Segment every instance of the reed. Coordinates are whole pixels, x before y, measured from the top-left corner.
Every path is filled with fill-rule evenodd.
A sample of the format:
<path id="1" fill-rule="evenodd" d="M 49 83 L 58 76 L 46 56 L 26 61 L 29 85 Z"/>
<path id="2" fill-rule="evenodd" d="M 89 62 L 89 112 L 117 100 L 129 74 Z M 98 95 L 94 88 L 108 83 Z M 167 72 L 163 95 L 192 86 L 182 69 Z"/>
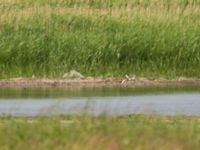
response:
<path id="1" fill-rule="evenodd" d="M 154 77 L 168 77 L 170 78 L 179 76 L 196 77 L 200 77 L 200 4 L 199 0 L 177 0 L 173 1 L 169 0 L 107 0 L 103 1 L 99 0 L 71 0 L 67 1 L 63 0 L 54 1 L 40 0 L 14 0 L 10 1 L 0 0 L 0 78 L 7 78 L 19 76 L 31 77 L 34 74 L 39 77 L 45 77 L 60 78 L 66 72 L 72 69 L 77 70 L 87 76 L 120 76 L 126 74 L 136 74 L 137 76 Z"/>
<path id="2" fill-rule="evenodd" d="M 46 117 L 26 118 L 20 117 L 16 118 L 10 117 L 0 117 L 0 148 L 8 150 L 19 150 L 28 148 L 31 150 L 39 149 L 58 150 L 62 149 L 83 150 L 91 150 L 95 149 L 100 150 L 104 149 L 111 150 L 126 149 L 155 150 L 153 149 L 162 150 L 177 149 L 186 150 L 190 149 L 194 150 L 198 150 L 200 146 L 200 141 L 199 143 L 200 135 L 199 118 L 191 117 L 192 118 L 184 117 L 153 117 L 133 115 L 134 116 L 120 117 L 103 117 L 105 116 L 97 117 L 81 116 L 65 117 Z"/>

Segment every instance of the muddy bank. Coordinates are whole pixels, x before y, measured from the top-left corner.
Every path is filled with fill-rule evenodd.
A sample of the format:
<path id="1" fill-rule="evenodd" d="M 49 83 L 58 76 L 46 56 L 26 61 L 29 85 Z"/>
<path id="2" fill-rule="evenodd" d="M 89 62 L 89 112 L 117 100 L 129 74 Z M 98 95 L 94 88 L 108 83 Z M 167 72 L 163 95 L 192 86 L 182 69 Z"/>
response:
<path id="1" fill-rule="evenodd" d="M 123 85 L 121 79 L 110 78 L 104 79 L 79 79 L 81 80 L 73 79 L 64 79 L 66 80 L 60 79 L 37 79 L 19 78 L 15 78 L 13 79 L 9 79 L 3 80 L 5 79 L 0 80 L 0 87 L 56 87 L 75 86 L 99 86 L 103 85 L 126 86 L 155 86 L 176 85 L 200 85 L 200 79 L 186 78 L 167 79 L 154 79 L 138 78 L 134 80 L 128 81 L 123 82 Z"/>

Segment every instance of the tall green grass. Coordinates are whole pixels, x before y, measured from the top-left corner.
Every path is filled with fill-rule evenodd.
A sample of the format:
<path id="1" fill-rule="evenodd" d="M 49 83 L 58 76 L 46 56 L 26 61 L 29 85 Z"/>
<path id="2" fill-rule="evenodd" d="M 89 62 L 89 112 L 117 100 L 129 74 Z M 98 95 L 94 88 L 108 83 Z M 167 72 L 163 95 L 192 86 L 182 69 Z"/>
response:
<path id="1" fill-rule="evenodd" d="M 35 1 L 31 0 L 16 0 L 8 1 L 0 0 L 0 78 L 6 78 L 20 76 L 26 76 L 30 77 L 34 74 L 43 78 L 43 76 L 60 78 L 66 72 L 72 69 L 77 70 L 87 76 L 120 76 L 124 74 L 135 74 L 139 76 L 154 77 L 162 76 L 167 77 L 187 76 L 190 77 L 200 77 L 200 0 L 177 0 L 173 1 L 167 0 L 147 0 L 143 1 L 139 0 L 112 0 L 98 1 L 87 0 L 55 1 L 39 0 Z"/>
<path id="2" fill-rule="evenodd" d="M 67 149 L 76 150 L 94 150 L 92 149 L 100 150 L 104 149 L 109 150 L 130 150 L 134 149 L 143 150 L 182 150 L 199 150 L 200 144 L 200 133 L 199 118 L 175 117 L 176 118 L 139 116 L 115 117 L 79 117 L 73 116 L 75 117 L 49 117 L 27 118 L 0 117 L 0 149 L 11 150 L 19 150 L 23 149 L 36 150 L 34 149 L 53 150 Z"/>

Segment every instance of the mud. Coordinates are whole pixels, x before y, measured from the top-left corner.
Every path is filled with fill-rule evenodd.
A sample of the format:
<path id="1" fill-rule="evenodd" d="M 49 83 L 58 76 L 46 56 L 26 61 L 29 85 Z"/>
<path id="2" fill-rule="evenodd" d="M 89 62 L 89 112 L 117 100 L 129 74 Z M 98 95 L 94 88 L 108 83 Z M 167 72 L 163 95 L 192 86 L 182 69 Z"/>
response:
<path id="1" fill-rule="evenodd" d="M 170 79 L 152 79 L 142 78 L 138 78 L 134 80 L 123 82 L 123 85 L 121 79 L 110 78 L 104 79 L 97 79 L 99 78 L 93 79 L 79 79 L 81 80 L 73 79 L 75 80 L 69 79 L 36 79 L 20 78 L 8 79 L 4 79 L 0 80 L 0 87 L 56 87 L 75 86 L 98 86 L 105 85 L 118 86 L 116 85 L 123 86 L 154 86 L 177 85 L 200 85 L 200 79 L 188 78 L 184 78 L 180 77 L 182 78 Z"/>

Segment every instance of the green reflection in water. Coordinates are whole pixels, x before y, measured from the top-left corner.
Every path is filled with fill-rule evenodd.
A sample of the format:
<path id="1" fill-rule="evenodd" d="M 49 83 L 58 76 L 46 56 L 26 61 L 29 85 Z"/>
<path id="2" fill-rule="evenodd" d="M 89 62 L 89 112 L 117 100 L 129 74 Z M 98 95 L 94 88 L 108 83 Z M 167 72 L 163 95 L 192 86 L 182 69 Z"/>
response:
<path id="1" fill-rule="evenodd" d="M 1 88 L 0 91 L 0 98 L 50 98 L 81 97 L 85 97 L 102 96 L 100 97 L 107 96 L 125 96 L 144 95 L 148 95 L 165 94 L 186 93 L 191 93 L 195 92 L 196 93 L 200 93 L 200 86 L 158 86 L 137 87 L 129 86 L 130 87 L 124 86 L 107 86 L 91 87 L 75 86 L 71 86 L 73 87 L 57 88 Z"/>

